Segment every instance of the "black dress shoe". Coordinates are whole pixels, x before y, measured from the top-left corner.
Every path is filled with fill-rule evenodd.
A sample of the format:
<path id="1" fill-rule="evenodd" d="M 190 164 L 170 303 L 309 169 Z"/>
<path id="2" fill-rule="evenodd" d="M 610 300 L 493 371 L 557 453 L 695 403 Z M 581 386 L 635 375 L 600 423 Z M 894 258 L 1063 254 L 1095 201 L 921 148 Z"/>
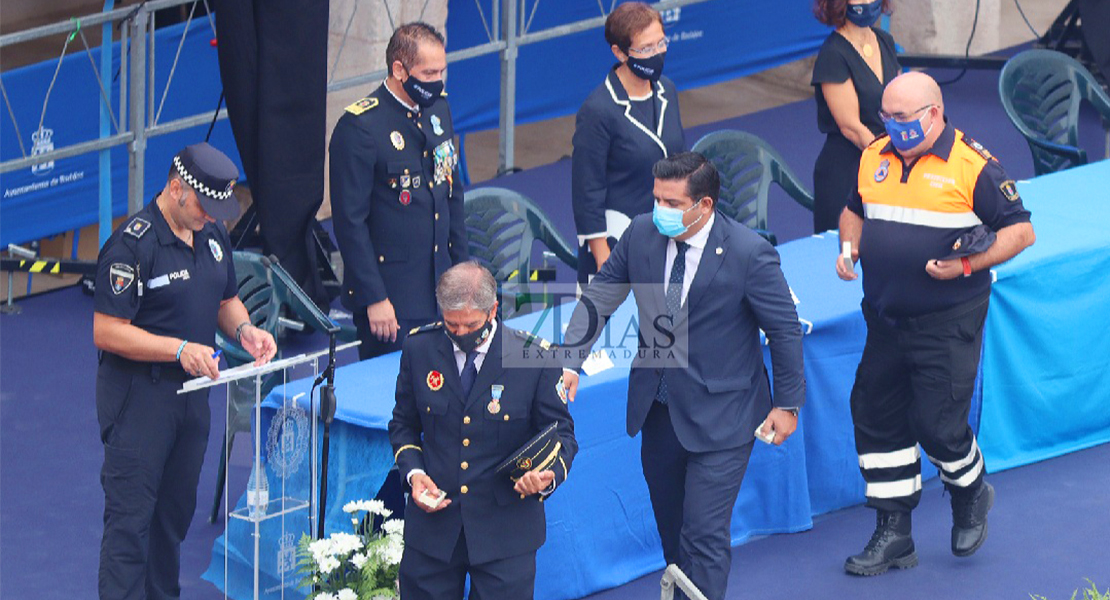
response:
<path id="1" fill-rule="evenodd" d="M 953 525 L 951 535 L 951 547 L 953 554 L 959 557 L 966 557 L 975 553 L 984 543 L 988 533 L 987 522 L 987 515 L 993 505 L 995 493 L 993 487 L 988 483 L 984 481 L 974 493 L 965 495 L 952 494 Z"/>
<path id="2" fill-rule="evenodd" d="M 917 566 L 918 560 L 911 534 L 911 522 L 909 513 L 878 511 L 876 528 L 869 542 L 861 553 L 848 558 L 845 563 L 845 571 L 853 575 L 872 576 L 884 573 L 892 567 L 907 569 Z"/>

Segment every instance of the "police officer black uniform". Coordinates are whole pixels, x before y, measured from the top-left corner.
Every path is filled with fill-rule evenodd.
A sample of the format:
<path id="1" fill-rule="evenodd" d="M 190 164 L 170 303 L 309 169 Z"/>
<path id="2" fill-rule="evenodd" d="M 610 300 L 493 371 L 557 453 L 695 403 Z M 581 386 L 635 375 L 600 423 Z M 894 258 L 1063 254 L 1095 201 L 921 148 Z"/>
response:
<path id="1" fill-rule="evenodd" d="M 413 488 L 405 512 L 405 550 L 400 569 L 401 596 L 407 600 L 462 599 L 464 578 L 470 574 L 473 593 L 483 598 L 532 598 L 535 574 L 535 551 L 544 543 L 546 530 L 543 500 L 565 481 L 577 448 L 559 370 L 545 363 L 527 364 L 529 360 L 541 361 L 549 343 L 496 321 L 495 281 L 480 265 L 468 262 L 452 268 L 444 275 L 441 290 L 469 274 L 478 274 L 493 308 L 455 310 L 442 305 L 444 320 L 415 330 L 404 342 L 393 417 L 388 428 L 399 471 Z M 561 447 L 549 470 L 528 473 L 514 485 L 507 475 L 495 471 L 513 452 L 554 422 Z M 444 491 L 446 498 L 436 511 L 417 503 L 424 489 Z"/>
<path id="2" fill-rule="evenodd" d="M 463 202 L 463 193 L 450 111 L 442 86 L 442 73 L 446 66 L 442 37 L 426 23 L 412 23 L 396 30 L 386 51 L 392 74 L 375 92 L 347 107 L 333 131 L 330 147 L 330 194 L 337 241 L 344 260 L 343 305 L 352 310 L 361 343 L 359 352 L 362 359 L 398 350 L 404 337 L 411 328 L 437 319 L 434 291 L 436 278 L 450 266 L 468 258 Z M 376 311 L 383 315 L 377 324 L 367 315 Z"/>
<path id="3" fill-rule="evenodd" d="M 179 598 L 179 548 L 194 514 L 197 486 L 208 438 L 210 415 L 206 391 L 177 395 L 185 380 L 200 375 L 219 377 L 212 347 L 217 326 L 230 337 L 236 337 L 260 363 L 269 360 L 277 350 L 271 335 L 250 325 L 248 313 L 238 297 L 228 232 L 216 219 L 229 220 L 239 213 L 232 190 L 239 171 L 225 155 L 205 143 L 189 146 L 175 156 L 167 184 L 155 200 L 134 215 L 109 238 L 99 255 L 94 303 L 94 342 L 101 352 L 96 387 L 97 414 L 105 453 L 101 479 L 105 495 L 104 529 L 99 568 L 99 593 L 102 600 Z"/>

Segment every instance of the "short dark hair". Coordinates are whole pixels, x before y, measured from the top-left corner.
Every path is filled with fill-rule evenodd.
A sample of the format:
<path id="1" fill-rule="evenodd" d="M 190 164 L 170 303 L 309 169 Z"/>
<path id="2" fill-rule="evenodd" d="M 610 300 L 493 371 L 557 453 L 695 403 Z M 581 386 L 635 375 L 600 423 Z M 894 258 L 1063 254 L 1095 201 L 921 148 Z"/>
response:
<path id="1" fill-rule="evenodd" d="M 848 0 L 815 0 L 813 8 L 814 14 L 821 23 L 834 27 L 840 27 L 844 25 L 847 20 L 846 14 L 847 12 Z M 888 15 L 892 14 L 892 8 L 889 0 L 882 0 L 882 13 Z"/>
<path id="2" fill-rule="evenodd" d="M 704 197 L 710 197 L 716 206 L 720 193 L 720 176 L 713 164 L 700 153 L 692 152 L 684 152 L 664 158 L 655 163 L 652 169 L 653 178 L 667 181 L 686 180 L 686 194 L 695 202 Z"/>
<path id="3" fill-rule="evenodd" d="M 419 57 L 419 42 L 434 42 L 445 47 L 445 39 L 433 26 L 421 21 L 403 24 L 393 33 L 388 43 L 386 51 L 387 74 L 391 74 L 394 61 L 400 61 L 406 69 L 410 69 Z"/>
<path id="4" fill-rule="evenodd" d="M 654 22 L 663 23 L 660 13 L 644 2 L 629 2 L 620 5 L 612 11 L 606 19 L 604 33 L 606 41 L 611 45 L 616 45 L 621 51 L 626 53 L 630 48 L 633 37 L 647 28 Z"/>

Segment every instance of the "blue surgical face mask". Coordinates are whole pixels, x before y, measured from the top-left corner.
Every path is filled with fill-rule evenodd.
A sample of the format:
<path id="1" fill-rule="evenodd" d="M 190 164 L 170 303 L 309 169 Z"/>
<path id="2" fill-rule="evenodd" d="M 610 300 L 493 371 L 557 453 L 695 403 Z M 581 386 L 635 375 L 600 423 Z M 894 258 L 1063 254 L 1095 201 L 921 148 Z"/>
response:
<path id="1" fill-rule="evenodd" d="M 872 26 L 878 19 L 882 12 L 882 0 L 875 0 L 866 4 L 848 4 L 846 10 L 846 18 L 855 25 L 864 28 Z"/>
<path id="2" fill-rule="evenodd" d="M 685 210 L 674 208 L 661 206 L 661 203 L 655 202 L 653 210 L 653 222 L 662 235 L 673 238 L 680 236 L 687 232 L 689 228 L 683 221 L 683 215 L 699 205 L 701 201 L 700 198 L 693 206 Z M 704 215 L 698 217 L 691 226 L 699 222 Z"/>
<path id="3" fill-rule="evenodd" d="M 925 138 L 931 131 L 933 126 L 932 122 L 927 130 L 923 129 L 921 122 L 926 116 L 922 115 L 918 119 L 906 122 L 900 122 L 893 118 L 885 121 L 884 125 L 893 145 L 898 151 L 903 152 L 911 150 L 923 142 Z"/>

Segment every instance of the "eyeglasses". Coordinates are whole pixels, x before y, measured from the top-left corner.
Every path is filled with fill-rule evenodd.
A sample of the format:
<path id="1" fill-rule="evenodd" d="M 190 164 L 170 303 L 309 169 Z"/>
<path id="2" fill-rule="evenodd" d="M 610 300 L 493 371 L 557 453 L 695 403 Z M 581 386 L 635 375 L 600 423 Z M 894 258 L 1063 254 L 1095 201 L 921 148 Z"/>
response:
<path id="1" fill-rule="evenodd" d="M 937 105 L 930 103 L 909 113 L 897 113 L 891 114 L 884 111 L 880 110 L 878 114 L 881 120 L 885 123 L 894 120 L 898 122 L 905 122 L 911 120 L 916 115 L 923 111 Z"/>
<path id="2" fill-rule="evenodd" d="M 669 39 L 665 37 L 658 42 L 659 43 L 644 46 L 639 48 L 630 48 L 628 53 L 632 55 L 637 55 L 643 57 L 649 56 L 666 51 L 669 44 Z"/>

